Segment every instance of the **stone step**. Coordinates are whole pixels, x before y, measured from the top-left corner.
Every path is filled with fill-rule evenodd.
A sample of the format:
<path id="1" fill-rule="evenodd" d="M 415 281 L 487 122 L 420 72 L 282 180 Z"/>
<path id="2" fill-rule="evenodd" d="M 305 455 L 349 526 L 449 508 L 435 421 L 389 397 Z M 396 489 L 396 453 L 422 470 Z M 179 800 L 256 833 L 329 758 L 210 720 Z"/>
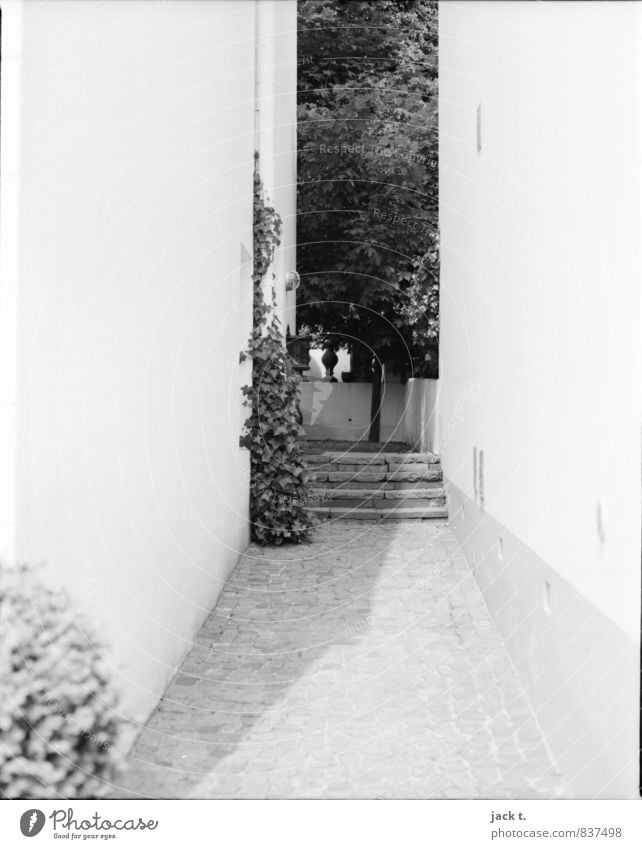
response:
<path id="1" fill-rule="evenodd" d="M 324 508 L 345 510 L 349 512 L 356 509 L 373 508 L 386 513 L 396 512 L 407 509 L 421 510 L 434 507 L 443 507 L 445 503 L 445 498 L 429 499 L 415 499 L 409 498 L 398 501 L 392 501 L 379 498 L 370 497 L 363 499 L 333 499 L 315 503 L 311 509 L 315 510 Z"/>
<path id="2" fill-rule="evenodd" d="M 441 469 L 435 469 L 428 472 L 410 472 L 406 471 L 392 472 L 312 472 L 312 484 L 322 488 L 338 486 L 345 483 L 349 488 L 354 484 L 379 484 L 382 489 L 405 489 L 398 484 L 418 484 L 423 485 L 427 483 L 440 481 L 442 477 Z M 392 483 L 392 487 L 385 485 Z M 355 486 L 355 490 L 361 487 Z"/>
<path id="3" fill-rule="evenodd" d="M 312 467 L 337 464 L 344 466 L 375 466 L 386 465 L 390 468 L 396 468 L 401 466 L 422 464 L 435 465 L 440 462 L 439 457 L 429 453 L 393 454 L 375 454 L 344 452 L 325 452 L 320 454 L 304 455 L 304 460 Z"/>
<path id="4" fill-rule="evenodd" d="M 441 469 L 433 469 L 426 472 L 410 472 L 406 471 L 390 472 L 383 471 L 379 472 L 370 471 L 364 472 L 314 472 L 313 476 L 316 483 L 323 483 L 327 481 L 331 483 L 348 483 L 354 481 L 358 483 L 399 483 L 406 482 L 413 483 L 417 481 L 441 481 Z"/>
<path id="5" fill-rule="evenodd" d="M 390 486 L 396 490 L 401 490 L 405 491 L 419 489 L 435 487 L 440 487 L 442 484 L 442 477 L 441 473 L 435 479 L 427 480 L 421 477 L 416 480 L 406 480 L 386 481 Z"/>
<path id="6" fill-rule="evenodd" d="M 358 465 L 383 465 L 387 463 L 386 455 L 382 454 L 374 454 L 345 452 L 341 453 L 333 452 L 330 455 L 331 462 L 343 464 Z"/>
<path id="7" fill-rule="evenodd" d="M 412 447 L 400 441 L 378 442 L 343 440 L 305 440 L 303 443 L 303 451 L 307 454 L 315 454 L 329 452 L 348 452 L 376 454 L 381 453 L 399 453 L 401 454 L 412 453 Z"/>
<path id="8" fill-rule="evenodd" d="M 419 509 L 443 506 L 446 504 L 445 495 L 433 498 L 422 498 L 408 497 L 396 500 L 391 500 L 383 498 L 373 498 L 373 507 L 387 511 L 403 509 Z M 331 501 L 330 504 L 335 503 Z"/>
<path id="9" fill-rule="evenodd" d="M 389 472 L 385 480 L 399 482 L 435 481 L 442 480 L 442 472 L 440 466 L 427 466 L 425 470 L 412 470 L 412 467 Z"/>
<path id="10" fill-rule="evenodd" d="M 411 452 L 409 453 L 387 453 L 384 455 L 388 464 L 392 463 L 401 464 L 409 464 L 420 463 L 435 464 L 440 462 L 440 457 L 436 454 L 428 452 L 421 453 L 419 452 Z"/>
<path id="11" fill-rule="evenodd" d="M 358 508 L 373 508 L 377 507 L 374 497 L 370 496 L 363 498 L 346 498 L 326 499 L 313 505 L 312 509 L 321 508 L 338 508 L 346 510 L 350 510 Z"/>
<path id="12" fill-rule="evenodd" d="M 325 453 L 322 453 L 313 455 L 304 454 L 303 459 L 309 466 L 313 466 L 322 465 L 329 462 L 329 455 Z"/>
<path id="13" fill-rule="evenodd" d="M 334 453 L 326 453 L 316 455 L 304 455 L 304 458 L 309 465 L 316 466 L 342 464 L 360 466 L 382 466 L 388 464 L 386 459 L 383 455 L 367 454 Z"/>
<path id="14" fill-rule="evenodd" d="M 431 506 L 418 508 L 414 507 L 396 507 L 392 509 L 384 509 L 369 507 L 358 507 L 348 508 L 320 505 L 310 509 L 320 519 L 341 519 L 387 521 L 399 521 L 411 519 L 445 519 L 449 516 L 446 506 Z"/>
<path id="15" fill-rule="evenodd" d="M 362 465 L 354 465 L 350 463 L 336 463 L 332 465 L 332 468 L 328 466 L 328 471 L 342 471 L 354 473 L 357 472 L 363 472 L 372 471 L 370 472 L 390 471 L 389 465 L 385 464 L 368 466 Z"/>
<path id="16" fill-rule="evenodd" d="M 382 521 L 391 521 L 420 520 L 437 519 L 448 520 L 448 510 L 446 506 L 436 506 L 434 507 L 422 508 L 418 509 L 412 508 L 403 508 L 382 513 Z"/>
<path id="17" fill-rule="evenodd" d="M 431 501 L 437 501 L 440 503 L 445 503 L 446 494 L 443 487 L 435 487 L 431 488 L 420 488 L 408 490 L 392 490 L 379 493 L 378 497 L 388 501 L 400 502 L 406 500 L 424 499 Z"/>
<path id="18" fill-rule="evenodd" d="M 372 482 L 355 480 L 351 476 L 351 479 L 346 481 L 331 481 L 313 482 L 311 491 L 342 490 L 347 489 L 351 490 L 366 489 L 370 489 L 378 491 L 397 490 L 430 489 L 438 488 L 442 485 L 441 479 L 428 481 L 421 479 L 414 481 L 395 481 L 385 480 L 376 482 Z"/>
<path id="19" fill-rule="evenodd" d="M 349 488 L 347 484 L 340 489 L 326 488 L 312 489 L 310 497 L 310 502 L 315 503 L 326 501 L 334 501 L 346 499 L 356 500 L 377 499 L 396 502 L 406 500 L 427 499 L 443 503 L 445 498 L 445 490 L 440 486 L 417 488 L 402 490 L 376 488 L 369 484 L 363 484 L 364 488 Z"/>
<path id="20" fill-rule="evenodd" d="M 387 479 L 388 474 L 384 467 L 380 467 L 381 471 L 367 470 L 369 471 L 349 472 L 343 471 L 327 472 L 328 480 L 332 482 L 344 482 L 353 480 L 363 482 L 374 482 L 383 481 Z"/>
<path id="21" fill-rule="evenodd" d="M 388 463 L 387 467 L 390 472 L 406 471 L 414 473 L 433 471 L 440 469 L 440 464 L 416 463 Z"/>
<path id="22" fill-rule="evenodd" d="M 311 469 L 313 480 L 309 507 L 319 519 L 355 519 L 379 521 L 397 521 L 415 519 L 447 519 L 446 495 L 442 483 L 442 471 L 438 455 L 427 452 L 400 452 L 396 451 L 373 453 L 362 451 L 338 451 L 326 450 L 318 453 L 306 453 L 305 458 Z"/>
<path id="23" fill-rule="evenodd" d="M 316 489 L 327 491 L 356 490 L 370 490 L 379 492 L 388 490 L 392 490 L 400 485 L 394 482 L 383 481 L 374 483 L 366 481 L 351 480 L 336 482 L 327 481 L 320 484 L 313 485 L 313 491 Z"/>

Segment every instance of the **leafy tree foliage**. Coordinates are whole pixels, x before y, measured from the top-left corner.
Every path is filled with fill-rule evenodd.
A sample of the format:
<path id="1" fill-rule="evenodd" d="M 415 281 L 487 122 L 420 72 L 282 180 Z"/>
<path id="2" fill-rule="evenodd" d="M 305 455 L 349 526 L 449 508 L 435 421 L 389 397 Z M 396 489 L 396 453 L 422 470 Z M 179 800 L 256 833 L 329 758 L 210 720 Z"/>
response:
<path id="1" fill-rule="evenodd" d="M 392 369 L 417 375 L 435 376 L 438 328 L 437 167 L 437 4 L 428 0 L 384 0 L 374 3 L 357 0 L 299 0 L 299 131 L 298 256 L 301 279 L 298 318 L 324 341 L 357 349 L 361 344 Z"/>

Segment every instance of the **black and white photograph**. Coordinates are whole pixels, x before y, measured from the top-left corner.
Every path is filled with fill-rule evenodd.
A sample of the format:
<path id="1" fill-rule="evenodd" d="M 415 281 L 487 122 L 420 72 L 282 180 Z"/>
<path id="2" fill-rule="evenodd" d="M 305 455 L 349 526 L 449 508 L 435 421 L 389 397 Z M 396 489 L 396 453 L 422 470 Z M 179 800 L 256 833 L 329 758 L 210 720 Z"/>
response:
<path id="1" fill-rule="evenodd" d="M 642 0 L 0 0 L 0 801 L 1 846 L 113 839 L 121 846 L 255 846 L 482 847 L 508 844 L 642 846 L 641 785 L 642 473 Z"/>

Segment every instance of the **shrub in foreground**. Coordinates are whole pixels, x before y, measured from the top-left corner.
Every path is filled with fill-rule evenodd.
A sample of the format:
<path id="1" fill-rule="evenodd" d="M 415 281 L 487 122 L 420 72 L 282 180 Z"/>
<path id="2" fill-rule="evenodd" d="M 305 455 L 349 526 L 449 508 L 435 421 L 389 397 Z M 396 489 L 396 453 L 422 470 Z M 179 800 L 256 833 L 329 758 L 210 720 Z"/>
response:
<path id="1" fill-rule="evenodd" d="M 101 798 L 107 795 L 118 772 L 119 758 L 118 744 L 124 723 L 117 711 L 118 701 L 107 666 L 101 656 L 105 649 L 78 616 L 62 593 L 46 585 L 36 570 L 26 567 L 0 570 L 0 797 L 7 799 L 68 798 Z"/>

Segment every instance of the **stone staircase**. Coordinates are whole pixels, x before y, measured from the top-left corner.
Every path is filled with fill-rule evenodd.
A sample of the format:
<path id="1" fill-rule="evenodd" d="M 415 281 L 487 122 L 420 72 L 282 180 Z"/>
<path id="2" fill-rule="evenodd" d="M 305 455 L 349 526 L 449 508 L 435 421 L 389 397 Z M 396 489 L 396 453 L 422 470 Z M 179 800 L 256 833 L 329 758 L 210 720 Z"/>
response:
<path id="1" fill-rule="evenodd" d="M 339 519 L 390 521 L 409 519 L 445 519 L 448 515 L 439 459 L 435 454 L 406 451 L 369 450 L 315 451 L 308 445 L 305 458 L 314 474 L 314 481 L 309 506 L 320 520 Z"/>

